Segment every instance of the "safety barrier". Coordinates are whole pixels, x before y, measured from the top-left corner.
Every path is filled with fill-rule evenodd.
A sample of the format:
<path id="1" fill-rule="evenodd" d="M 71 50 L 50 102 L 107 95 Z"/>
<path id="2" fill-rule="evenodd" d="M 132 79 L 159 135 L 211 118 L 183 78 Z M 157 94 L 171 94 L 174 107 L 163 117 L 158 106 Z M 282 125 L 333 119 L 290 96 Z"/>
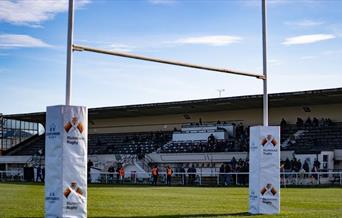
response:
<path id="1" fill-rule="evenodd" d="M 188 185 L 211 186 L 244 186 L 248 185 L 249 174 L 248 172 L 220 173 L 215 172 L 211 173 L 174 173 L 171 177 L 171 185 Z M 342 171 L 338 172 L 311 172 L 307 173 L 287 172 L 281 172 L 281 185 L 284 187 L 291 185 L 301 186 L 320 185 L 342 185 Z M 92 183 L 113 184 L 152 184 L 153 179 L 151 173 L 146 173 L 132 172 L 128 175 L 122 178 L 116 173 L 100 172 L 102 173 L 91 174 L 89 179 Z M 158 178 L 158 184 L 163 185 L 167 185 L 166 172 L 160 172 Z"/>
<path id="2" fill-rule="evenodd" d="M 249 173 L 245 172 L 220 173 L 216 172 L 206 173 L 198 172 L 200 173 L 183 173 L 175 172 L 171 177 L 171 185 L 184 185 L 207 186 L 248 186 Z M 342 171 L 336 172 L 311 172 L 307 173 L 295 172 L 281 172 L 281 185 L 284 187 L 296 185 L 297 186 L 309 186 L 313 185 L 317 186 L 324 185 L 338 185 L 342 186 Z M 106 184 L 152 184 L 153 179 L 150 172 L 146 173 L 136 172 L 133 171 L 121 178 L 117 173 L 102 172 L 89 174 L 88 179 L 89 183 Z M 4 171 L 0 171 L 0 182 L 24 182 L 25 180 L 23 170 L 17 169 L 19 170 Z M 157 185 L 166 185 L 167 183 L 166 172 L 160 172 L 158 178 Z"/>

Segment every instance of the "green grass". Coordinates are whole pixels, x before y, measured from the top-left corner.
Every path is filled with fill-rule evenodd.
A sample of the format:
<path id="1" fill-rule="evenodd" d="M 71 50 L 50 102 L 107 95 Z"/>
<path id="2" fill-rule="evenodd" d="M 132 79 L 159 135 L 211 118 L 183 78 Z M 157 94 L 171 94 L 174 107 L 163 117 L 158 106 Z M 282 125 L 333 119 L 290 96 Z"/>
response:
<path id="1" fill-rule="evenodd" d="M 172 218 L 177 217 L 248 217 L 248 188 L 214 188 L 192 187 L 154 187 L 146 186 L 142 187 L 134 186 L 90 186 L 88 194 L 88 217 L 160 217 L 164 218 L 168 217 Z M 259 215 L 256 217 L 320 217 L 325 218 L 342 217 L 342 188 L 285 188 L 281 190 L 281 214 L 274 216 L 265 216 Z M 44 189 L 42 185 L 26 184 L 8 184 L 0 183 L 0 218 L 11 217 L 43 217 L 44 213 L 43 204 L 44 206 L 43 195 Z"/>

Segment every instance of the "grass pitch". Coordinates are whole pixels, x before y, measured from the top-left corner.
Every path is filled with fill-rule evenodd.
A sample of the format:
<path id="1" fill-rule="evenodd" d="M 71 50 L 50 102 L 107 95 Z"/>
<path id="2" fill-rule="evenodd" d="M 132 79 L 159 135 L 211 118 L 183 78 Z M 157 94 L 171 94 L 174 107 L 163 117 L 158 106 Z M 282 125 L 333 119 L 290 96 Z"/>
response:
<path id="1" fill-rule="evenodd" d="M 140 187 L 136 186 L 98 186 L 94 185 L 89 187 L 88 191 L 88 217 L 154 217 L 169 218 L 182 217 L 248 217 L 248 188 L 215 188 L 193 187 L 156 187 L 144 186 Z M 281 190 L 281 214 L 274 216 L 265 216 L 259 215 L 255 217 L 319 217 L 323 218 L 342 217 L 342 188 L 285 188 Z M 13 217 L 44 217 L 44 190 L 43 185 L 27 184 L 12 184 L 0 183 L 0 218 Z"/>

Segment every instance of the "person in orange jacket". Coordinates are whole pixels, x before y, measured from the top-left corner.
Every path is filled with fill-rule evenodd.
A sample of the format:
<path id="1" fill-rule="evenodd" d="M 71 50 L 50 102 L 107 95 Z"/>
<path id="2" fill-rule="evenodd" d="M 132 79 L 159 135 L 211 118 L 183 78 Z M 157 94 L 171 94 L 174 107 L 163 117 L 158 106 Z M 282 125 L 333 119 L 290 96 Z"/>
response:
<path id="1" fill-rule="evenodd" d="M 157 165 L 154 165 L 154 166 L 151 171 L 152 177 L 153 178 L 152 185 L 157 185 L 157 182 L 159 174 Z"/>
<path id="2" fill-rule="evenodd" d="M 123 184 L 124 180 L 125 173 L 124 168 L 122 165 L 120 169 L 119 169 L 120 183 Z"/>
<path id="3" fill-rule="evenodd" d="M 171 186 L 171 179 L 173 172 L 172 168 L 170 166 L 169 164 L 166 170 L 167 178 L 167 185 Z"/>

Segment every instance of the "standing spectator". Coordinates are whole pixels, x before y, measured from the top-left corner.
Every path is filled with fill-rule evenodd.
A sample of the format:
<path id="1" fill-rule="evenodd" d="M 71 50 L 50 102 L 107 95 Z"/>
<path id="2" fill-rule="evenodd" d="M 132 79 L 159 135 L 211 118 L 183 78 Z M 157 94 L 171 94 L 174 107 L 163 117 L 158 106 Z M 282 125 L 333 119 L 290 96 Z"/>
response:
<path id="1" fill-rule="evenodd" d="M 193 164 L 189 169 L 188 167 L 188 172 L 187 170 L 189 177 L 188 175 L 189 179 L 189 184 L 192 185 L 194 184 L 196 176 L 196 170 Z"/>
<path id="2" fill-rule="evenodd" d="M 42 166 L 41 175 L 41 180 L 44 184 L 45 180 L 45 167 Z"/>
<path id="3" fill-rule="evenodd" d="M 312 181 L 313 184 L 315 180 L 319 182 L 318 179 L 318 173 L 317 175 L 318 171 L 318 168 L 315 166 L 314 165 L 311 171 L 311 175 Z"/>
<path id="4" fill-rule="evenodd" d="M 224 175 L 225 171 L 225 166 L 223 163 L 220 167 L 219 172 L 220 173 L 219 176 L 219 180 L 221 185 L 224 185 L 225 183 L 225 173 Z"/>
<path id="5" fill-rule="evenodd" d="M 185 185 L 186 185 L 186 172 L 184 168 L 185 167 L 181 167 L 180 171 L 182 180 L 182 184 Z"/>
<path id="6" fill-rule="evenodd" d="M 280 123 L 281 128 L 285 128 L 287 125 L 287 123 L 283 117 Z"/>
<path id="7" fill-rule="evenodd" d="M 314 116 L 312 123 L 312 124 L 314 127 L 318 127 L 319 125 L 319 120 L 315 117 Z"/>
<path id="8" fill-rule="evenodd" d="M 214 135 L 213 134 L 210 134 L 209 138 L 208 136 L 208 143 L 210 146 L 214 145 L 216 140 Z"/>
<path id="9" fill-rule="evenodd" d="M 169 164 L 166 170 L 167 176 L 167 185 L 171 186 L 171 178 L 173 174 L 173 171 L 171 167 L 170 166 Z"/>
<path id="10" fill-rule="evenodd" d="M 284 167 L 285 171 L 290 171 L 292 167 L 291 164 L 291 162 L 288 157 L 285 161 L 285 163 Z"/>
<path id="11" fill-rule="evenodd" d="M 91 183 L 91 169 L 93 166 L 94 165 L 92 161 L 90 160 L 92 159 L 89 159 L 87 165 L 87 169 L 88 179 L 88 183 Z"/>
<path id="12" fill-rule="evenodd" d="M 113 165 L 112 165 L 108 168 L 109 178 L 109 183 L 113 183 L 114 177 L 114 175 L 115 169 Z"/>
<path id="13" fill-rule="evenodd" d="M 226 185 L 230 185 L 231 181 L 231 175 L 230 173 L 232 172 L 231 168 L 229 164 L 226 164 L 225 168 L 224 169 L 224 174 L 225 172 L 224 179 L 224 184 Z"/>
<path id="14" fill-rule="evenodd" d="M 310 172 L 309 171 L 309 165 L 307 161 L 306 159 L 303 165 L 303 168 L 305 172 L 306 173 Z M 304 177 L 307 178 L 307 173 L 306 175 L 305 173 Z"/>
<path id="15" fill-rule="evenodd" d="M 116 183 L 119 183 L 120 179 L 120 172 L 121 164 L 118 164 L 116 172 Z"/>
<path id="16" fill-rule="evenodd" d="M 194 186 L 196 178 L 196 172 L 197 174 L 196 169 L 193 164 L 192 166 L 192 170 L 191 168 L 192 176 L 192 183 Z"/>
<path id="17" fill-rule="evenodd" d="M 234 171 L 236 168 L 236 166 L 237 162 L 234 156 L 231 161 L 231 165 Z"/>
<path id="18" fill-rule="evenodd" d="M 302 167 L 302 163 L 301 163 L 300 159 L 298 159 L 296 165 L 297 171 L 295 172 L 299 172 Z"/>
<path id="19" fill-rule="evenodd" d="M 284 186 L 285 185 L 286 179 L 285 180 L 285 175 L 284 174 L 285 170 L 284 165 L 285 167 L 284 161 L 281 161 L 280 166 L 280 174 L 281 178 L 280 176 L 281 182 Z"/>
<path id="20" fill-rule="evenodd" d="M 316 158 L 313 165 L 318 169 L 320 169 L 320 164 L 321 164 L 318 160 L 317 158 Z"/>
<path id="21" fill-rule="evenodd" d="M 296 126 L 297 124 L 297 128 L 303 127 L 304 123 L 303 118 L 302 120 L 299 116 L 297 119 Z"/>
<path id="22" fill-rule="evenodd" d="M 122 165 L 120 169 L 119 169 L 120 183 L 123 184 L 124 182 L 125 171 L 123 166 Z"/>
<path id="23" fill-rule="evenodd" d="M 157 165 L 154 165 L 154 166 L 151 171 L 153 180 L 152 183 L 152 185 L 157 185 L 157 182 L 159 174 Z"/>
<path id="24" fill-rule="evenodd" d="M 38 180 L 41 181 L 41 168 L 40 164 L 37 168 L 36 178 L 36 182 L 38 182 Z"/>
<path id="25" fill-rule="evenodd" d="M 310 117 L 309 116 L 305 122 L 305 127 L 312 127 L 312 122 Z"/>

